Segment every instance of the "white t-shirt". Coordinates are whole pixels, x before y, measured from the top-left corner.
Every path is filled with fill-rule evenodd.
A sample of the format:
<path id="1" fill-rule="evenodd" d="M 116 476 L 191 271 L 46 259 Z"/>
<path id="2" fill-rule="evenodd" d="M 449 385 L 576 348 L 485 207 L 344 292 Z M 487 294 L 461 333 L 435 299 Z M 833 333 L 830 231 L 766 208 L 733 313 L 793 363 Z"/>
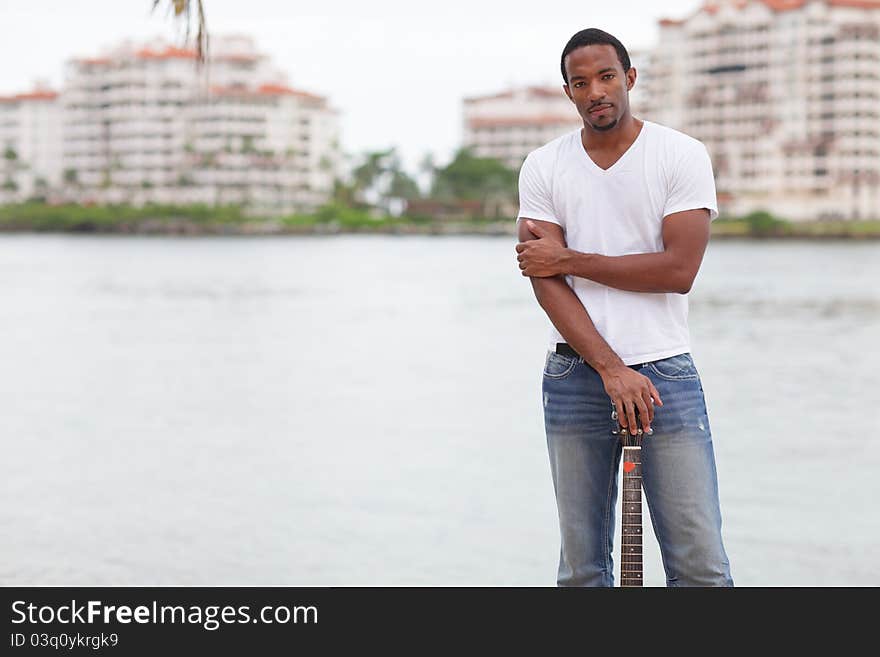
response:
<path id="1" fill-rule="evenodd" d="M 580 130 L 569 133 L 531 152 L 522 166 L 519 179 L 520 208 L 518 217 L 554 222 L 562 227 L 568 247 L 577 251 L 613 256 L 664 251 L 661 230 L 663 218 L 673 213 L 694 209 L 707 208 L 713 221 L 718 215 L 713 171 L 707 150 L 701 142 L 676 130 L 645 120 L 639 135 L 627 151 L 608 170 L 603 170 L 589 157 L 582 144 Z M 627 366 L 681 354 L 690 351 L 687 295 L 675 293 L 651 293 L 624 291 L 596 283 L 587 279 L 567 276 L 566 280 L 587 310 L 599 333 Z M 566 341 L 551 324 L 550 346 Z"/>

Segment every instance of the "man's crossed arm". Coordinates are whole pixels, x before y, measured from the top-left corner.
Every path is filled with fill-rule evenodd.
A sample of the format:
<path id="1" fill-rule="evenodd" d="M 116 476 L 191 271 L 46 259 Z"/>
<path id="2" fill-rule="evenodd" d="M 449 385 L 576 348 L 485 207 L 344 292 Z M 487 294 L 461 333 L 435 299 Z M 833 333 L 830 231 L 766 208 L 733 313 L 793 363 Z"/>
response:
<path id="1" fill-rule="evenodd" d="M 562 229 L 549 221 L 523 220 L 533 239 L 525 240 L 522 233 L 516 249 L 523 276 L 534 277 L 546 277 L 569 275 L 588 279 L 606 286 L 629 291 L 655 293 L 688 293 L 699 269 L 709 239 L 710 225 L 709 210 L 696 209 L 671 214 L 664 218 L 662 228 L 664 250 L 660 252 L 613 256 L 579 252 L 566 248 L 565 242 L 557 239 Z"/>

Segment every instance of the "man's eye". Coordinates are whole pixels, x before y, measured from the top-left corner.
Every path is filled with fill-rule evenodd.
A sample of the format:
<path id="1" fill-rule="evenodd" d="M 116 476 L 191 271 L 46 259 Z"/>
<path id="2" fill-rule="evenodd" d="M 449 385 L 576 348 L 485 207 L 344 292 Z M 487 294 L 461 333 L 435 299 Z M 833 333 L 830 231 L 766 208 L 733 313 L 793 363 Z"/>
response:
<path id="1" fill-rule="evenodd" d="M 575 87 L 578 88 L 582 86 L 583 86 L 584 83 L 583 82 L 579 82 L 575 84 Z"/>
<path id="2" fill-rule="evenodd" d="M 609 79 L 614 77 L 614 75 L 612 74 L 607 74 L 603 76 L 603 79 Z"/>

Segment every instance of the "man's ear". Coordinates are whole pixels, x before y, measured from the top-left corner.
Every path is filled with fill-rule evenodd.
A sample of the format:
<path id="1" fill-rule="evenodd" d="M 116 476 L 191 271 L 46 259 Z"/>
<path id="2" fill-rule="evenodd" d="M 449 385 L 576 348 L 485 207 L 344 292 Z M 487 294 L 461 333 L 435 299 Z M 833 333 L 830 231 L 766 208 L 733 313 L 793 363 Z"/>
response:
<path id="1" fill-rule="evenodd" d="M 626 73 L 627 83 L 627 90 L 630 91 L 634 87 L 636 80 L 637 76 L 637 72 L 635 67 L 631 67 Z"/>
<path id="2" fill-rule="evenodd" d="M 568 97 L 570 101 L 574 102 L 574 100 L 571 94 L 570 89 L 568 84 L 563 84 L 563 89 L 567 97 Z"/>

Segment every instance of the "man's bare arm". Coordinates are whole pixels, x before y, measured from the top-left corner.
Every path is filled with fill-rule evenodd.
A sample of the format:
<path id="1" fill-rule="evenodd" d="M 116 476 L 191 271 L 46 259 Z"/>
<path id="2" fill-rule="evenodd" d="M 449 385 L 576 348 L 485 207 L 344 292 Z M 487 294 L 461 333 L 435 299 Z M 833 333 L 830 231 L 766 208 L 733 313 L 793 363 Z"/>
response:
<path id="1" fill-rule="evenodd" d="M 648 417 L 648 423 L 643 428 L 648 429 L 653 419 L 653 404 L 662 405 L 659 393 L 648 378 L 627 367 L 598 332 L 586 309 L 566 282 L 563 275 L 543 277 L 532 277 L 531 282 L 537 300 L 563 338 L 578 353 L 600 374 L 606 390 L 616 407 L 622 425 L 634 430 L 638 427 L 635 416 L 636 410 L 642 418 Z M 539 239 L 527 228 L 526 221 L 530 221 L 544 231 L 544 239 L 564 248 L 565 242 L 562 228 L 551 222 L 521 219 L 518 224 L 518 237 L 521 243 Z"/>
<path id="2" fill-rule="evenodd" d="M 562 275 L 566 274 L 588 279 L 607 286 L 628 291 L 659 293 L 668 292 L 685 294 L 689 291 L 698 272 L 709 239 L 710 229 L 709 210 L 697 209 L 671 214 L 664 218 L 662 228 L 664 248 L 662 252 L 612 256 L 579 252 L 563 247 L 545 231 L 544 222 L 531 222 L 538 232 L 533 235 L 539 239 L 527 242 L 521 238 L 521 244 L 517 246 L 523 276 L 538 277 Z"/>

